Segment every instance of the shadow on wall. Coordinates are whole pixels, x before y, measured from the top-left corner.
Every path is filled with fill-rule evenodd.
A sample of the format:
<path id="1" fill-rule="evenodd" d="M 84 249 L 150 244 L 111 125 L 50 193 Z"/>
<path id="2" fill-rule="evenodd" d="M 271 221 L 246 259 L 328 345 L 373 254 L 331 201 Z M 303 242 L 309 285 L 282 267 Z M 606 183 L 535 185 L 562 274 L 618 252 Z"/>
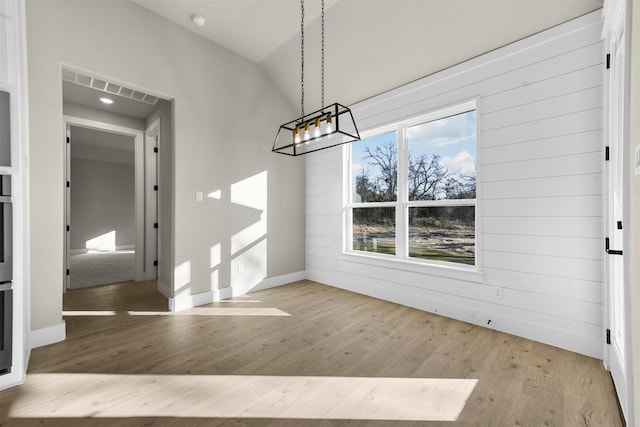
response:
<path id="1" fill-rule="evenodd" d="M 209 249 L 210 290 L 214 291 L 230 287 L 228 296 L 245 294 L 262 282 L 267 276 L 267 235 L 268 231 L 267 214 L 268 175 L 267 171 L 263 171 L 230 185 L 229 189 L 217 189 L 208 193 L 205 199 L 213 201 L 217 204 L 232 204 L 230 221 L 234 230 L 240 230 L 230 235 L 229 242 L 214 242 Z M 176 296 L 191 294 L 191 261 L 185 261 L 174 268 Z M 224 283 L 221 272 L 225 259 L 229 259 L 229 283 Z"/>

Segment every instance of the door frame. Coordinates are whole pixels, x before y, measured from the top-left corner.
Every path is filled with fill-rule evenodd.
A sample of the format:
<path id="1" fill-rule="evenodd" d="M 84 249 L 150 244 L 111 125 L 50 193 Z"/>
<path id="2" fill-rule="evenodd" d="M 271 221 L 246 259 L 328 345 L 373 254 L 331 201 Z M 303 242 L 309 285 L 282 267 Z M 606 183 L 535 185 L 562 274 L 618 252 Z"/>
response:
<path id="1" fill-rule="evenodd" d="M 602 172 L 603 204 L 603 241 L 612 233 L 614 222 L 620 219 L 610 217 L 610 205 L 614 196 L 612 188 L 612 172 L 620 174 L 620 184 L 618 190 L 622 196 L 622 247 L 612 247 L 613 250 L 622 250 L 622 255 L 629 253 L 629 182 L 628 178 L 629 164 L 627 160 L 629 149 L 629 73 L 630 69 L 629 58 L 630 36 L 628 21 L 629 13 L 627 2 L 605 1 L 603 34 L 604 66 L 603 85 L 604 83 L 603 150 L 608 150 L 613 161 L 617 155 L 621 161 L 617 171 L 612 171 L 613 166 L 610 161 L 604 160 Z M 604 340 L 603 361 L 605 368 L 611 371 L 621 410 L 627 423 L 634 419 L 632 368 L 633 368 L 630 313 L 631 303 L 629 296 L 629 260 L 622 257 L 623 265 L 621 273 L 622 281 L 622 300 L 624 336 L 624 350 L 622 367 L 613 345 Z M 612 320 L 617 310 L 613 297 L 613 285 L 610 279 L 613 258 L 621 255 L 611 255 L 605 251 L 603 261 L 603 337 L 609 337 L 609 331 L 613 329 Z M 614 50 L 617 40 L 624 46 L 623 60 L 622 99 L 614 97 L 616 72 L 615 68 L 607 68 L 615 65 Z M 622 107 L 622 115 L 616 114 Z"/>
<path id="2" fill-rule="evenodd" d="M 82 127 L 122 135 L 134 137 L 135 199 L 135 226 L 136 230 L 135 253 L 135 281 L 144 280 L 145 260 L 145 222 L 148 222 L 145 213 L 144 182 L 144 131 L 112 124 L 68 115 L 64 115 L 63 120 L 65 131 L 65 136 L 69 136 L 68 132 L 70 126 Z M 65 138 L 65 179 L 64 187 L 65 201 L 64 228 L 70 224 L 70 187 L 66 186 L 66 181 L 71 181 L 71 168 L 70 145 Z M 70 250 L 69 231 L 65 231 L 64 243 L 65 251 L 64 264 L 64 292 L 69 288 L 69 281 L 70 275 L 65 273 L 69 268 Z"/>
<path id="3" fill-rule="evenodd" d="M 158 278 L 158 266 L 160 242 L 160 237 L 159 228 L 163 225 L 161 221 L 159 208 L 160 204 L 161 192 L 159 188 L 159 174 L 161 138 L 161 118 L 157 116 L 144 131 L 145 175 L 145 195 L 145 215 L 146 219 L 145 232 L 145 269 L 144 274 L 145 280 L 154 280 Z"/>

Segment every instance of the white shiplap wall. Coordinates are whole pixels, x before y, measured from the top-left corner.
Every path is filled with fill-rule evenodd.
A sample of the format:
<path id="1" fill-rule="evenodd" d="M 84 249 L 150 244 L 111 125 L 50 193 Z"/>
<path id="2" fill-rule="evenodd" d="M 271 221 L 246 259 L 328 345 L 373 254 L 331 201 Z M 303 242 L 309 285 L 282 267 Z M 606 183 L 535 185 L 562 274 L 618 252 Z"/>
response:
<path id="1" fill-rule="evenodd" d="M 602 268 L 601 197 L 602 133 L 602 75 L 603 71 L 600 11 L 590 14 L 431 76 L 357 104 L 351 108 L 362 131 L 473 99 L 478 101 L 479 221 L 478 257 L 481 263 L 479 275 L 452 275 L 441 269 L 385 263 L 344 253 L 343 219 L 345 202 L 343 148 L 329 149 L 306 157 L 306 200 L 307 278 L 316 281 L 497 329 L 596 357 L 602 357 Z M 502 289 L 502 298 L 496 298 L 496 288 Z"/>

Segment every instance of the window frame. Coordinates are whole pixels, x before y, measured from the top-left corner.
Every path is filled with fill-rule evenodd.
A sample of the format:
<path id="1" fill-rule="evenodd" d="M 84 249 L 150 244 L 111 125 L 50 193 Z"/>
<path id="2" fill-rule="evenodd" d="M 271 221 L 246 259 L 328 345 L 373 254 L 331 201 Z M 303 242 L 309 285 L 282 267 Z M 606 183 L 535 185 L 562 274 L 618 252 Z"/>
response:
<path id="1" fill-rule="evenodd" d="M 398 175 L 397 180 L 398 184 L 396 201 L 388 202 L 353 202 L 352 143 L 344 146 L 345 184 L 345 201 L 344 248 L 343 253 L 349 260 L 355 257 L 359 262 L 381 261 L 391 268 L 404 268 L 408 266 L 437 274 L 444 272 L 451 274 L 461 273 L 463 278 L 474 281 L 481 280 L 481 276 L 472 274 L 481 272 L 480 217 L 479 213 L 480 199 L 480 144 L 478 99 L 468 100 L 446 107 L 437 109 L 421 115 L 399 120 L 393 123 L 371 128 L 361 133 L 363 139 L 393 131 L 397 131 Z M 408 128 L 471 111 L 476 111 L 475 125 L 476 129 L 476 197 L 472 199 L 455 199 L 410 201 L 408 187 Z M 474 247 L 475 253 L 473 265 L 444 261 L 433 260 L 409 256 L 409 208 L 428 207 L 450 207 L 453 206 L 474 206 Z M 353 250 L 353 208 L 376 208 L 379 207 L 395 207 L 395 255 L 357 250 Z"/>

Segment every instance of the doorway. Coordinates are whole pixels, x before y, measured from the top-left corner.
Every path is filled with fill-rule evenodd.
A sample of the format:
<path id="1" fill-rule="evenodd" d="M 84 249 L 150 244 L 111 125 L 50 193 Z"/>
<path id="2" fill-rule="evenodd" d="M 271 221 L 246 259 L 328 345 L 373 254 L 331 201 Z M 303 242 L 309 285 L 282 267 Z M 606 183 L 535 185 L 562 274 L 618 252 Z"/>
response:
<path id="1" fill-rule="evenodd" d="M 151 95 L 80 72 L 63 69 L 63 119 L 66 130 L 64 142 L 66 148 L 65 179 L 65 281 L 64 291 L 82 287 L 127 281 L 157 280 L 159 259 L 160 162 L 161 121 L 170 120 L 170 102 Z M 88 266 L 99 271 L 98 277 L 82 278 Z"/>
<path id="2" fill-rule="evenodd" d="M 156 257 L 156 247 L 145 245 L 145 231 L 149 222 L 154 221 L 155 217 L 144 213 L 158 210 L 155 206 L 146 207 L 144 140 L 143 131 L 65 115 L 67 160 L 65 189 L 66 201 L 66 274 L 66 290 L 133 280 L 151 280 L 156 278 L 153 263 L 145 266 L 145 259 Z"/>

